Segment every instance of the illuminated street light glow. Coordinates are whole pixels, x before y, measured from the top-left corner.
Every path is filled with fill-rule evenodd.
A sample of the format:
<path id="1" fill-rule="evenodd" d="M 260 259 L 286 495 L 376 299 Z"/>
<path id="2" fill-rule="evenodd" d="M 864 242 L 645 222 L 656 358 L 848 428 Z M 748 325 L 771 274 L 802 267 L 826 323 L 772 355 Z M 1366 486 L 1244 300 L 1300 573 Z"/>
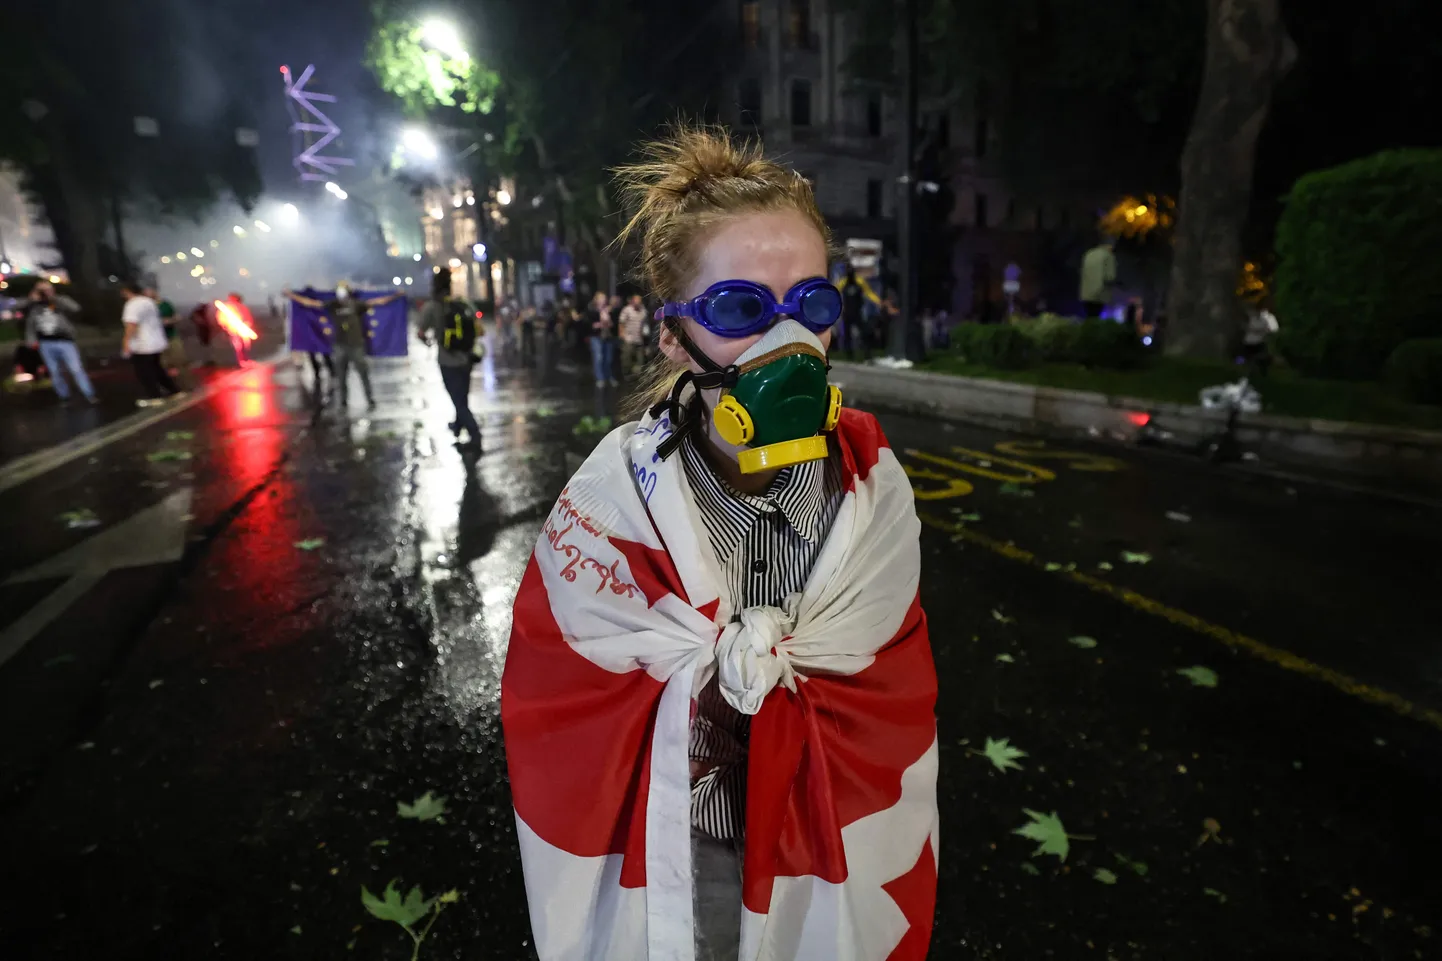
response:
<path id="1" fill-rule="evenodd" d="M 197 258 L 204 258 L 204 252 L 197 247 L 193 247 L 190 249 L 190 253 Z"/>
<path id="2" fill-rule="evenodd" d="M 477 242 L 473 246 L 472 251 L 474 259 L 479 262 L 485 262 L 487 258 L 487 248 L 485 244 Z"/>
<path id="3" fill-rule="evenodd" d="M 52 274 L 48 278 L 49 282 L 53 284 L 61 283 L 61 278 L 57 275 Z"/>
<path id="4" fill-rule="evenodd" d="M 442 220 L 444 215 L 441 208 L 438 206 L 431 208 L 428 212 L 430 217 L 435 220 Z"/>
<path id="5" fill-rule="evenodd" d="M 160 257 L 160 262 L 163 264 L 171 264 L 172 259 L 169 255 Z"/>
<path id="6" fill-rule="evenodd" d="M 233 228 L 233 233 L 238 237 L 246 238 L 247 234 L 244 228 L 239 225 L 235 225 Z"/>
<path id="7" fill-rule="evenodd" d="M 298 222 L 300 214 L 298 208 L 292 203 L 286 203 L 281 207 L 282 217 L 283 221 L 287 224 L 294 224 Z"/>
<path id="8" fill-rule="evenodd" d="M 219 246 L 218 240 L 213 239 L 209 242 L 209 246 L 213 249 L 217 249 Z"/>
<path id="9" fill-rule="evenodd" d="M 512 200 L 511 194 L 503 188 L 497 191 L 496 199 L 500 205 L 509 205 Z"/>
<path id="10" fill-rule="evenodd" d="M 0 273 L 4 273 L 7 274 L 11 272 L 12 266 L 9 262 L 0 262 Z"/>
<path id="11" fill-rule="evenodd" d="M 404 278 L 405 285 L 413 285 L 413 278 L 409 276 Z"/>
<path id="12" fill-rule="evenodd" d="M 463 205 L 463 198 L 459 195 L 453 196 L 453 207 L 459 208 Z"/>
<path id="13" fill-rule="evenodd" d="M 454 269 L 462 267 L 462 263 L 459 258 L 451 258 L 449 261 L 449 266 Z"/>
<path id="14" fill-rule="evenodd" d="M 413 259 L 415 262 L 419 262 L 422 260 L 422 256 L 419 252 L 413 255 Z"/>
<path id="15" fill-rule="evenodd" d="M 393 286 L 399 286 L 401 283 L 401 278 L 398 276 L 393 277 Z"/>
<path id="16" fill-rule="evenodd" d="M 469 57 L 459 33 L 454 25 L 439 18 L 426 21 L 422 26 L 422 40 L 430 46 L 454 59 L 466 61 Z"/>
<path id="17" fill-rule="evenodd" d="M 475 199 L 473 195 L 468 195 L 466 198 L 467 205 L 473 206 L 475 203 Z"/>
<path id="18" fill-rule="evenodd" d="M 419 127 L 412 126 L 405 128 L 402 132 L 402 146 L 409 152 L 423 159 L 434 160 L 438 157 L 439 150 L 435 142 L 425 130 Z"/>
<path id="19" fill-rule="evenodd" d="M 177 261 L 183 261 L 187 260 L 187 255 L 182 251 L 178 251 L 175 256 Z"/>
<path id="20" fill-rule="evenodd" d="M 264 232 L 271 232 L 272 227 L 258 219 L 253 222 L 256 228 Z"/>
<path id="21" fill-rule="evenodd" d="M 343 200 L 347 199 L 348 194 L 345 190 L 335 183 L 328 180 L 325 184 L 325 190 L 338 198 L 338 199 Z"/>

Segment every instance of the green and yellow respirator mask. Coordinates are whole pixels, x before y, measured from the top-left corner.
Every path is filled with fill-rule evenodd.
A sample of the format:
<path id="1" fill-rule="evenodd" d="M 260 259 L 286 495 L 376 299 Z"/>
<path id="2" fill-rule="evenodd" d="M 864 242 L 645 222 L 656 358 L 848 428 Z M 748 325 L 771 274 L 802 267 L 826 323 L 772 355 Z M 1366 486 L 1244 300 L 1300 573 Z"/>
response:
<path id="1" fill-rule="evenodd" d="M 680 444 L 687 432 L 703 424 L 703 409 L 709 407 L 710 430 L 715 438 L 732 447 L 742 473 L 754 473 L 827 458 L 828 446 L 825 434 L 835 429 L 842 407 L 841 389 L 829 384 L 825 351 L 817 335 L 795 319 L 783 318 L 726 368 L 718 365 L 695 345 L 677 316 L 668 316 L 665 320 L 676 339 L 704 372 L 683 372 L 669 398 L 652 409 L 653 416 L 669 408 L 678 430 L 657 449 L 664 459 Z M 680 417 L 680 396 L 688 382 L 697 388 L 686 417 Z"/>

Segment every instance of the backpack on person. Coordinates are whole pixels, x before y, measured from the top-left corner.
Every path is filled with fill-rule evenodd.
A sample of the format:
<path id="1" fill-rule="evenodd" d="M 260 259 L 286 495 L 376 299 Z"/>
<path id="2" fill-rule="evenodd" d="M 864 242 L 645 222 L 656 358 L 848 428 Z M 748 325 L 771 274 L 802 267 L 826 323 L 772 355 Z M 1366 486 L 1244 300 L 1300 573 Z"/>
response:
<path id="1" fill-rule="evenodd" d="M 466 355 L 473 363 L 479 360 L 477 346 L 479 342 L 476 320 L 468 304 L 460 300 L 448 300 L 445 305 L 447 312 L 447 325 L 443 332 L 443 343 L 446 350 Z"/>

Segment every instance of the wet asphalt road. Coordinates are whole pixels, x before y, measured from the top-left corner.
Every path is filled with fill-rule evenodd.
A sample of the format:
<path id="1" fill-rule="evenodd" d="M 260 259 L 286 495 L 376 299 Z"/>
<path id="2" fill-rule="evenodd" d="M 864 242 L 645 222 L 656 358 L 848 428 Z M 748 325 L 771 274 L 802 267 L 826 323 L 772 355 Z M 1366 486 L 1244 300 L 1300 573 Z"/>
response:
<path id="1" fill-rule="evenodd" d="M 232 375 L 205 401 L 0 494 L 0 639 L 29 638 L 0 668 L 0 850 L 8 894 L 0 900 L 0 959 L 410 958 L 413 945 L 401 928 L 367 915 L 359 896 L 396 878 L 431 895 L 457 890 L 418 954 L 421 958 L 518 959 L 532 956 L 499 735 L 498 696 L 513 594 L 546 510 L 595 437 L 574 432 L 580 417 L 608 414 L 615 397 L 579 385 L 576 372 L 508 370 L 478 378 L 472 400 L 485 427 L 486 455 L 466 458 L 449 445 L 449 407 L 428 355 L 379 365 L 377 411 L 316 409 L 304 376 L 287 364 Z M 932 958 L 1315 959 L 1442 958 L 1442 569 L 1442 512 L 1261 477 L 1224 475 L 1175 459 L 883 414 L 890 440 L 912 472 L 923 520 L 923 592 L 940 679 L 942 873 Z M 1072 838 L 1065 864 L 1011 833 L 1027 821 L 1023 808 L 1058 814 Z M 401 818 L 396 807 L 428 792 L 447 798 L 442 818 Z M 1004 774 L 979 753 L 990 736 L 1028 752 Z M 61 514 L 90 509 L 100 526 L 69 530 Z M 1215 687 L 1198 686 L 1177 670 L 1213 671 Z"/>

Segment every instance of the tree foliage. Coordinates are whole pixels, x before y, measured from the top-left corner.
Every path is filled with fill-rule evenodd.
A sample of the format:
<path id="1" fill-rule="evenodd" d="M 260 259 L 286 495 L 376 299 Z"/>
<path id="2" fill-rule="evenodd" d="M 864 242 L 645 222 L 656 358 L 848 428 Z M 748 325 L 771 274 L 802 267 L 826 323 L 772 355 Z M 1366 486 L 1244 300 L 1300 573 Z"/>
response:
<path id="1" fill-rule="evenodd" d="M 374 73 L 382 88 L 399 99 L 408 112 L 418 115 L 440 107 L 453 107 L 464 113 L 491 113 L 500 79 L 495 72 L 477 63 L 467 54 L 449 55 L 425 44 L 423 25 L 408 21 L 383 21 L 378 23 L 367 46 L 366 64 Z"/>

